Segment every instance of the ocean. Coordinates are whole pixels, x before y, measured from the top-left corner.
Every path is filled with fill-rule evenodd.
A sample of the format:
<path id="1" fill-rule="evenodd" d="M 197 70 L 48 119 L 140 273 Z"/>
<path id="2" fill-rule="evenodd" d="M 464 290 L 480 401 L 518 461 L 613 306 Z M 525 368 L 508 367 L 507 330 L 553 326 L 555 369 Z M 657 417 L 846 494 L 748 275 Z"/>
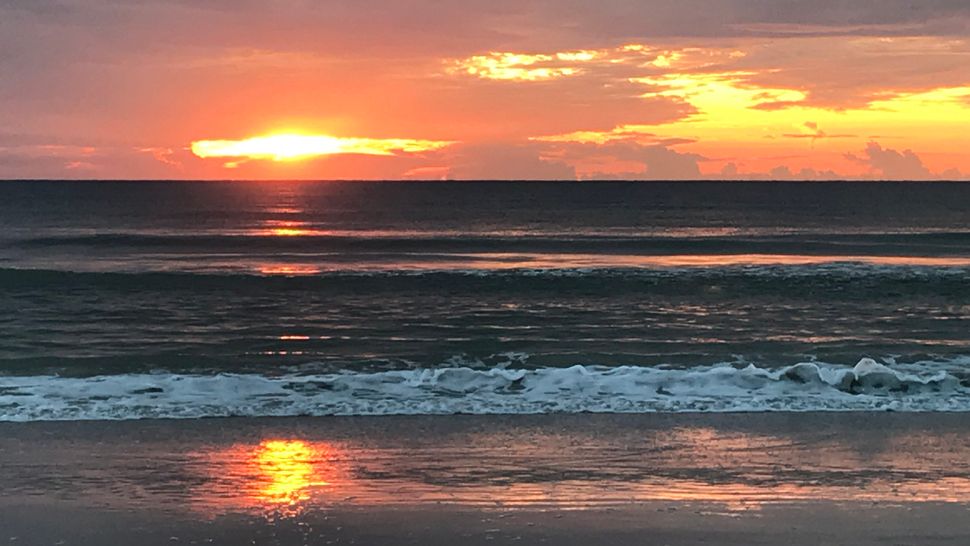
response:
<path id="1" fill-rule="evenodd" d="M 822 411 L 970 411 L 970 183 L 840 183 L 114 182 L 0 182 L 0 421 L 21 421 L 261 416 Z"/>

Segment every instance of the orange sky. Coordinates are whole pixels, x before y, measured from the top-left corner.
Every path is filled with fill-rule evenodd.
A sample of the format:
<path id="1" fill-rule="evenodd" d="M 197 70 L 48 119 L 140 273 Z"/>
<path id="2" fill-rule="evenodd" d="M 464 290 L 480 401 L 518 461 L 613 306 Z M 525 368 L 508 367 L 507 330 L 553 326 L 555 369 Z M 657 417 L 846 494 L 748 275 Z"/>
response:
<path id="1" fill-rule="evenodd" d="M 106 0 L 41 0 L 0 5 L 0 178 L 244 179 L 249 178 L 375 179 L 698 179 L 970 179 L 970 5 L 964 0 L 848 2 L 837 0 L 684 0 L 677 2 L 610 0 L 593 3 L 576 0 L 409 1 L 375 0 L 352 2 L 287 0 L 282 2 L 160 0 L 119 3 Z"/>

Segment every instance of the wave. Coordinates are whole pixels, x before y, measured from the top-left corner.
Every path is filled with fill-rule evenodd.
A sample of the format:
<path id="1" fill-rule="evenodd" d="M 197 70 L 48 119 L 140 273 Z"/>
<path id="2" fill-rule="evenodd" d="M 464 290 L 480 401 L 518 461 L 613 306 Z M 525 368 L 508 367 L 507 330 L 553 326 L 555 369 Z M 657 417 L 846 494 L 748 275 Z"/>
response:
<path id="1" fill-rule="evenodd" d="M 571 278 L 592 276 L 613 278 L 666 279 L 678 278 L 717 279 L 764 277 L 852 277 L 856 278 L 915 279 L 942 277 L 964 278 L 970 267 L 970 258 L 955 260 L 924 258 L 899 258 L 899 263 L 878 257 L 846 257 L 842 262 L 836 257 L 820 257 L 790 256 L 792 263 L 783 263 L 781 255 L 775 262 L 770 255 L 760 260 L 730 260 L 734 256 L 723 256 L 727 264 L 689 265 L 689 257 L 672 256 L 670 261 L 660 256 L 652 263 L 649 257 L 642 257 L 643 265 L 611 265 L 531 267 L 514 263 L 501 267 L 474 267 L 475 262 L 471 260 L 464 266 L 437 267 L 432 260 L 410 269 L 376 263 L 372 264 L 350 263 L 309 264 L 300 262 L 242 263 L 229 267 L 220 263 L 208 267 L 204 261 L 196 261 L 193 268 L 146 268 L 141 264 L 131 264 L 130 269 L 121 264 L 112 264 L 112 269 L 102 269 L 96 261 L 87 268 L 85 263 L 73 262 L 67 267 L 0 267 L 0 281 L 7 283 L 31 283 L 42 284 L 49 281 L 98 280 L 122 281 L 130 278 L 183 280 L 192 278 L 224 281 L 231 278 L 284 279 L 387 277 L 564 277 Z"/>
<path id="2" fill-rule="evenodd" d="M 909 256 L 922 253 L 937 257 L 965 257 L 970 234 L 959 232 L 946 233 L 791 235 L 684 236 L 654 235 L 639 236 L 617 235 L 592 235 L 580 233 L 517 235 L 462 234 L 458 235 L 435 234 L 424 236 L 401 234 L 383 236 L 315 233 L 285 236 L 257 232 L 249 234 L 155 234 L 119 233 L 50 235 L 0 239 L 0 247 L 11 248 L 17 252 L 42 253 L 49 252 L 116 255 L 120 252 L 153 255 L 161 253 L 177 255 L 272 254 L 314 255 L 336 257 L 432 255 L 437 254 L 449 256 L 497 253 L 619 255 L 656 256 L 698 255 L 788 255 L 817 256 Z"/>
<path id="3" fill-rule="evenodd" d="M 449 290 L 482 295 L 500 293 L 506 296 L 537 297 L 547 294 L 579 293 L 613 298 L 626 294 L 696 297 L 700 294 L 725 299 L 772 296 L 803 298 L 808 294 L 820 301 L 830 298 L 849 299 L 868 305 L 889 295 L 904 295 L 909 298 L 963 298 L 969 268 L 880 266 L 863 264 L 829 264 L 820 266 L 739 266 L 735 267 L 638 269 L 596 268 L 480 270 L 473 269 L 439 270 L 302 270 L 284 267 L 272 272 L 244 271 L 61 271 L 50 269 L 0 268 L 0 293 L 31 291 L 43 293 L 69 290 L 92 291 L 100 295 L 161 293 L 174 290 L 210 294 L 214 291 L 240 291 L 251 294 L 267 291 L 287 293 L 310 291 L 338 296 L 349 293 L 386 294 L 392 298 L 401 293 Z"/>
<path id="4" fill-rule="evenodd" d="M 912 366 L 905 372 L 865 358 L 853 367 L 816 363 L 802 363 L 778 369 L 721 365 L 685 369 L 583 366 L 533 369 L 502 367 L 487 369 L 456 367 L 361 373 L 348 372 L 320 375 L 290 375 L 220 374 L 216 375 L 146 374 L 71 378 L 51 376 L 5 377 L 0 392 L 0 421 L 170 419 L 217 417 L 493 414 L 697 412 L 768 412 L 851 411 L 970 412 L 970 380 L 934 365 Z"/>

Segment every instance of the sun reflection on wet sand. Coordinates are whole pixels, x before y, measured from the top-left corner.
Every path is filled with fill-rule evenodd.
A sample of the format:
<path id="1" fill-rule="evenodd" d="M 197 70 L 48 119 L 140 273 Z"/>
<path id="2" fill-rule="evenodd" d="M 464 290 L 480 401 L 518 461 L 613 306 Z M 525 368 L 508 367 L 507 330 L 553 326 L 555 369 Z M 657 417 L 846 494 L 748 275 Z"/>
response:
<path id="1" fill-rule="evenodd" d="M 951 464 L 952 452 L 942 452 L 939 460 L 915 459 L 913 442 L 879 453 L 859 452 L 860 446 L 837 439 L 813 445 L 778 436 L 723 431 L 702 427 L 686 427 L 659 431 L 643 445 L 600 446 L 594 438 L 576 438 L 552 434 L 531 436 L 525 440 L 475 434 L 414 445 L 336 443 L 296 439 L 278 439 L 218 449 L 203 457 L 211 483 L 195 491 L 192 505 L 211 516 L 229 513 L 252 513 L 275 517 L 297 515 L 307 510 L 338 506 L 394 506 L 436 504 L 499 508 L 580 509 L 646 503 L 685 503 L 713 505 L 726 512 L 758 510 L 765 505 L 822 501 L 845 503 L 864 502 L 895 504 L 928 502 L 970 504 L 970 476 L 960 464 Z"/>
<path id="2" fill-rule="evenodd" d="M 214 514 L 236 512 L 259 513 L 271 516 L 293 516 L 302 512 L 308 502 L 319 496 L 315 491 L 329 486 L 335 472 L 330 460 L 336 456 L 331 445 L 323 442 L 308 442 L 300 440 L 267 440 L 255 445 L 236 445 L 206 455 L 207 465 L 211 473 L 212 485 L 196 492 L 194 505 L 203 511 Z"/>
<path id="3" fill-rule="evenodd" d="M 261 485 L 258 496 L 266 504 L 291 506 L 310 498 L 309 488 L 313 485 L 327 485 L 324 481 L 314 482 L 315 470 L 313 462 L 316 458 L 316 450 L 311 445 L 301 441 L 276 441 L 263 442 L 256 451 L 255 462 L 262 477 L 266 478 L 265 483 Z"/>

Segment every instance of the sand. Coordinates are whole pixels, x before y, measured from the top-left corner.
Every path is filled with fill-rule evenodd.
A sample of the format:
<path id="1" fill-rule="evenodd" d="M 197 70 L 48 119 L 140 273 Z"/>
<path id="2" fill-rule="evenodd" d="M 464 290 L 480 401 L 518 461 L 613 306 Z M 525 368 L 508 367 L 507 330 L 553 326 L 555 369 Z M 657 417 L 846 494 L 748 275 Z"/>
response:
<path id="1" fill-rule="evenodd" d="M 700 415 L 325 418 L 0 424 L 0 544 L 281 544 L 671 544 L 826 544 L 877 545 L 970 544 L 970 420 L 959 414 L 756 414 Z"/>

